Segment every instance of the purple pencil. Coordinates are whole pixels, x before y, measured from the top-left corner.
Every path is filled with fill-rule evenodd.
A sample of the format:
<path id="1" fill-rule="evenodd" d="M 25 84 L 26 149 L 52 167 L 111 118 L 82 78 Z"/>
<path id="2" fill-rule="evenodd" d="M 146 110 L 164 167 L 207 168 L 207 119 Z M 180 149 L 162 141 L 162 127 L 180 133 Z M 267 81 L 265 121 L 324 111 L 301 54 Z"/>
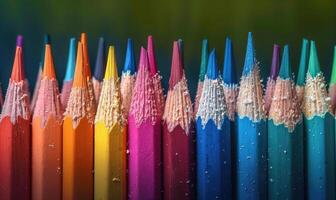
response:
<path id="1" fill-rule="evenodd" d="M 161 118 L 160 118 L 158 105 L 156 101 L 153 80 L 150 75 L 147 51 L 143 48 L 141 48 L 140 60 L 135 85 L 133 92 L 128 124 L 129 146 L 129 162 L 128 193 L 128 199 L 139 199 L 154 200 L 161 199 L 161 128 Z"/>

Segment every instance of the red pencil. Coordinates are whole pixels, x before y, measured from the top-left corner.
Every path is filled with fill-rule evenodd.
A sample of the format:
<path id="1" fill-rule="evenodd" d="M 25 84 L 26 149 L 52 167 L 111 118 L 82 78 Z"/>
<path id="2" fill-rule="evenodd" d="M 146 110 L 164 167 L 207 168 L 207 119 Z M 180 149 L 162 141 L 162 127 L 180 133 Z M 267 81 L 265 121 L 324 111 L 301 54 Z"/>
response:
<path id="1" fill-rule="evenodd" d="M 23 200 L 30 199 L 30 192 L 31 170 L 30 165 L 31 161 L 30 152 L 31 152 L 30 145 L 31 140 L 30 125 L 30 118 L 29 97 L 27 89 L 28 87 L 24 71 L 22 46 L 23 40 L 22 36 L 18 36 L 15 57 L 11 76 L 2 112 L 0 124 L 0 197 L 2 200 L 13 199 Z"/>
<path id="2" fill-rule="evenodd" d="M 187 81 L 185 77 L 180 55 L 178 43 L 176 40 L 173 46 L 173 52 L 170 78 L 169 82 L 169 86 L 163 118 L 163 157 L 164 179 L 164 199 L 168 200 L 181 199 L 194 199 L 194 172 L 195 165 L 193 157 L 195 145 L 193 137 L 194 136 L 193 115 L 192 103 L 188 89 Z"/>
<path id="3" fill-rule="evenodd" d="M 165 104 L 164 101 L 164 94 L 163 89 L 161 83 L 162 76 L 160 74 L 157 67 L 156 59 L 155 55 L 154 46 L 153 40 L 151 34 L 149 37 L 148 35 L 147 46 L 148 56 L 149 64 L 149 68 L 150 74 L 152 78 L 153 82 L 155 96 L 155 100 L 157 105 L 158 111 L 158 117 L 161 118 L 163 114 Z"/>

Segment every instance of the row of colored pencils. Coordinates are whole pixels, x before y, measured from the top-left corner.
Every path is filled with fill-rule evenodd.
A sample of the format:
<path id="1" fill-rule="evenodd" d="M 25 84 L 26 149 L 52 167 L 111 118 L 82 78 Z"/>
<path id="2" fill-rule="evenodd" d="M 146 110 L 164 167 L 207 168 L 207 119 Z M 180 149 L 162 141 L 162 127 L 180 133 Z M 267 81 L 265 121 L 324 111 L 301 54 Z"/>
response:
<path id="1" fill-rule="evenodd" d="M 124 68 L 119 79 L 114 46 L 109 46 L 106 61 L 104 38 L 99 39 L 95 70 L 92 76 L 88 52 L 87 37 L 84 32 L 78 41 L 71 37 L 66 73 L 61 93 L 56 78 L 50 37 L 46 34 L 39 68 L 39 72 L 31 102 L 23 61 L 23 37 L 18 36 L 12 73 L 2 109 L 0 125 L 0 199 L 172 199 L 335 199 L 336 183 L 335 109 L 336 105 L 336 48 L 331 80 L 328 91 L 319 63 L 314 41 L 303 40 L 300 64 L 296 84 L 291 70 L 289 46 L 284 45 L 280 62 L 280 45 L 274 45 L 271 69 L 264 93 L 260 72 L 260 65 L 257 61 L 251 32 L 249 33 L 242 76 L 239 84 L 236 78 L 234 53 L 231 39 L 226 39 L 223 74 L 219 73 L 216 50 L 208 51 L 208 40 L 203 40 L 199 80 L 194 106 L 191 100 L 184 68 L 184 46 L 182 40 L 174 41 L 168 92 L 165 98 L 162 87 L 152 37 L 148 37 L 147 48 L 141 48 L 139 63 L 136 69 L 132 39 L 128 39 Z"/>

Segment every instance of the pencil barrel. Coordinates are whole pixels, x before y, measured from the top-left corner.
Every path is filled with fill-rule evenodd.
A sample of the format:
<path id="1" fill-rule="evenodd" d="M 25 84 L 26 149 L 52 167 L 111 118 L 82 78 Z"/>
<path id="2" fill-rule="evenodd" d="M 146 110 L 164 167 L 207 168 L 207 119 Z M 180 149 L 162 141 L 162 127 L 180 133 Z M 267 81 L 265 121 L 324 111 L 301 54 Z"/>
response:
<path id="1" fill-rule="evenodd" d="M 303 145 L 303 127 L 301 122 L 296 127 L 293 132 L 289 132 L 288 128 L 283 125 L 275 125 L 273 120 L 269 120 L 268 123 L 268 199 L 304 199 L 304 192 L 303 188 L 304 182 L 304 170 L 303 166 L 304 162 Z"/>
<path id="2" fill-rule="evenodd" d="M 34 119 L 32 125 L 32 199 L 37 200 L 45 200 L 43 199 L 57 200 L 61 199 L 62 195 L 62 124 L 57 121 L 54 117 L 50 117 L 47 121 L 45 127 L 42 126 L 40 118 Z"/>
<path id="3" fill-rule="evenodd" d="M 9 117 L 4 117 L 0 123 L 0 191 L 0 199 L 5 200 L 17 199 L 24 200 L 29 200 L 31 195 L 31 166 L 31 154 L 30 156 L 31 149 L 30 142 L 31 144 L 30 122 L 19 117 L 15 123 L 16 124 L 12 124 Z"/>
<path id="4" fill-rule="evenodd" d="M 80 200 L 93 199 L 93 138 L 93 124 L 89 122 L 86 118 L 82 118 L 78 123 L 77 127 L 73 128 L 72 118 L 66 116 L 64 120 L 63 127 L 63 200 L 82 199 Z"/>
<path id="5" fill-rule="evenodd" d="M 174 130 L 170 132 L 166 124 L 164 124 L 163 129 L 163 162 L 164 198 L 165 200 L 184 199 L 195 199 L 195 151 L 194 128 L 192 126 L 188 136 L 186 133 L 179 125 Z"/>
<path id="6" fill-rule="evenodd" d="M 226 198 L 231 199 L 232 197 L 232 175 L 231 166 L 232 168 L 231 159 L 231 141 L 230 126 L 227 126 L 230 122 L 226 117 L 224 121 L 221 129 L 219 130 L 213 121 L 214 120 L 209 120 L 205 126 L 202 125 L 201 118 L 197 118 L 197 141 L 196 139 L 197 146 L 197 199 L 222 199 Z"/>
<path id="7" fill-rule="evenodd" d="M 128 181 L 128 198 L 137 200 L 138 199 L 156 200 L 161 199 L 162 181 L 161 175 L 162 171 L 161 154 L 161 125 L 158 120 L 154 126 L 151 121 L 147 121 L 137 126 L 135 120 L 133 116 L 129 116 L 128 127 L 129 156 L 128 163 L 128 170 L 129 174 Z"/>
<path id="8" fill-rule="evenodd" d="M 253 122 L 247 117 L 242 118 L 238 117 L 237 122 L 238 123 L 237 130 L 237 141 L 236 150 L 237 154 L 236 173 L 237 178 L 236 185 L 236 195 L 237 199 L 252 199 L 267 199 L 267 134 L 266 121 L 262 120 L 258 122 Z"/>
<path id="9" fill-rule="evenodd" d="M 121 200 L 126 199 L 126 132 L 127 134 L 126 128 L 116 125 L 111 128 L 107 128 L 101 121 L 95 125 L 95 154 L 94 158 L 95 162 L 95 174 L 94 179 L 95 199 L 106 199 Z"/>
<path id="10" fill-rule="evenodd" d="M 332 115 L 328 112 L 324 117 L 316 116 L 310 119 L 305 118 L 306 131 L 307 137 L 306 146 L 307 168 L 306 172 L 307 180 L 307 199 L 335 199 L 335 142 L 335 133 L 332 129 L 334 121 Z"/>

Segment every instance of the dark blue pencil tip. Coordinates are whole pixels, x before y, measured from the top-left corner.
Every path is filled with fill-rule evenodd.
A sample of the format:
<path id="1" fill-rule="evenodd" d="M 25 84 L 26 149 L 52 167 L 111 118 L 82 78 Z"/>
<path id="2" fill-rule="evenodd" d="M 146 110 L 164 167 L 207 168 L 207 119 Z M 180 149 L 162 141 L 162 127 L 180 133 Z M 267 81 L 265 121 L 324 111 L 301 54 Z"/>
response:
<path id="1" fill-rule="evenodd" d="M 229 84 L 236 84 L 237 82 L 236 77 L 235 66 L 235 62 L 233 53 L 233 49 L 231 40 L 228 36 L 226 39 L 225 55 L 224 58 L 223 75 L 223 79 L 224 83 Z"/>
<path id="2" fill-rule="evenodd" d="M 202 42 L 202 49 L 201 62 L 199 75 L 199 79 L 200 81 L 204 81 L 204 79 L 206 72 L 208 61 L 208 40 L 206 39 L 205 38 Z"/>
<path id="3" fill-rule="evenodd" d="M 210 54 L 209 56 L 207 70 L 207 77 L 210 79 L 217 79 L 218 77 L 218 70 L 216 54 L 216 50 L 214 49 L 213 49 Z"/>
<path id="4" fill-rule="evenodd" d="M 280 55 L 280 46 L 276 44 L 274 44 L 273 49 L 272 63 L 271 67 L 270 76 L 271 79 L 276 80 L 277 77 L 279 73 L 280 64 L 279 63 L 280 57 L 279 59 Z"/>
<path id="5" fill-rule="evenodd" d="M 133 43 L 132 39 L 129 38 L 127 41 L 127 47 L 124 66 L 123 72 L 125 73 L 128 72 L 132 75 L 135 73 L 135 65 L 134 50 Z"/>
<path id="6" fill-rule="evenodd" d="M 51 41 L 50 36 L 47 32 L 44 36 L 44 44 L 51 44 Z"/>
<path id="7" fill-rule="evenodd" d="M 281 60 L 281 65 L 279 73 L 279 77 L 281 77 L 283 79 L 287 79 L 291 78 L 291 69 L 289 53 L 289 49 L 288 45 L 285 45 L 283 50 L 282 61 Z"/>
<path id="8" fill-rule="evenodd" d="M 243 70 L 243 75 L 245 76 L 249 74 L 253 69 L 255 64 L 255 59 L 254 52 L 253 39 L 251 31 L 250 33 L 249 31 L 248 36 L 247 47 L 246 52 L 244 65 Z"/>
<path id="9" fill-rule="evenodd" d="M 105 41 L 103 37 L 100 37 L 99 40 L 98 44 L 96 60 L 95 67 L 94 75 L 93 75 L 96 80 L 103 81 L 103 80 L 105 73 L 106 66 L 105 61 Z"/>

